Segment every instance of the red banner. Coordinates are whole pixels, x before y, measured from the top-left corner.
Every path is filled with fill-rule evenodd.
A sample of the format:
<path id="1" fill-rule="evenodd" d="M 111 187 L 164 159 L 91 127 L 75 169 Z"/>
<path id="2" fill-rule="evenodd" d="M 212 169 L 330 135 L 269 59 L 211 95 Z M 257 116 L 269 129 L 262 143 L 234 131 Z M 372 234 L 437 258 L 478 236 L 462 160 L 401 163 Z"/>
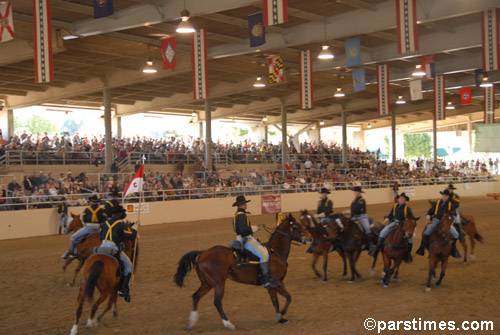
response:
<path id="1" fill-rule="evenodd" d="M 262 214 L 271 214 L 281 212 L 281 195 L 262 195 L 261 198 L 261 202 Z"/>
<path id="2" fill-rule="evenodd" d="M 176 64 L 176 41 L 175 37 L 171 37 L 173 38 L 165 39 L 161 40 L 162 52 L 163 64 L 163 68 L 166 69 L 170 69 L 175 68 Z"/>

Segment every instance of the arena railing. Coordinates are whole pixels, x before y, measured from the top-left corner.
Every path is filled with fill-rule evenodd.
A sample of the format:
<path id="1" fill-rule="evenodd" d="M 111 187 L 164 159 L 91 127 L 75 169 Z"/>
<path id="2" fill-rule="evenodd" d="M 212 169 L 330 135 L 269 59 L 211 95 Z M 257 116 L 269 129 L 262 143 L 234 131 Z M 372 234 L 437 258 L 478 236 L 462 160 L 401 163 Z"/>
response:
<path id="1" fill-rule="evenodd" d="M 323 187 L 333 190 L 349 190 L 356 186 L 360 186 L 364 189 L 381 188 L 391 188 L 395 180 L 376 180 L 370 181 L 328 182 L 304 184 L 297 183 L 269 185 L 261 185 L 226 187 L 219 186 L 183 189 L 169 189 L 149 190 L 149 185 L 145 184 L 145 189 L 142 193 L 143 201 L 148 202 L 227 197 L 234 197 L 240 195 L 250 196 L 252 195 L 317 192 Z M 61 197 L 65 197 L 70 206 L 85 206 L 89 197 L 96 194 L 105 200 L 110 198 L 109 193 L 78 193 L 59 195 L 25 195 L 21 193 L 9 193 L 8 197 L 0 198 L 0 210 L 34 209 L 54 207 L 61 202 Z M 454 177 L 443 177 L 416 179 L 402 179 L 398 180 L 400 187 L 405 187 L 429 185 L 446 185 L 450 183 L 456 184 L 499 181 L 499 179 L 492 176 L 471 176 L 466 178 Z M 127 196 L 125 203 L 139 203 L 139 193 Z"/>

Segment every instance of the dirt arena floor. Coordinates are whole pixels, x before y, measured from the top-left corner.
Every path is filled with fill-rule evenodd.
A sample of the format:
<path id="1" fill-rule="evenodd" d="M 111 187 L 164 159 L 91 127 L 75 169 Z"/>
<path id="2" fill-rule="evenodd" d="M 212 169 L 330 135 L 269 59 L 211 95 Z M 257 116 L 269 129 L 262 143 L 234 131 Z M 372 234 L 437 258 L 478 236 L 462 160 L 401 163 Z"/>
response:
<path id="1" fill-rule="evenodd" d="M 474 216 L 486 243 L 476 246 L 477 261 L 465 265 L 452 258 L 442 285 L 428 293 L 424 291 L 428 268 L 427 258 L 414 255 L 415 263 L 401 265 L 399 281 L 386 290 L 379 283 L 382 261 L 379 257 L 376 277 L 369 278 L 370 259 L 364 251 L 358 263 L 358 270 L 366 278 L 351 285 L 341 275 L 341 262 L 338 255 L 330 253 L 329 280 L 325 285 L 315 277 L 310 267 L 311 255 L 305 253 L 306 246 L 292 246 L 286 285 L 293 299 L 287 317 L 291 322 L 285 326 L 274 322 L 274 310 L 265 289 L 228 282 L 223 303 L 229 319 L 236 325 L 238 334 L 377 334 L 363 329 L 363 321 L 368 317 L 383 321 L 415 319 L 456 322 L 482 320 L 494 321 L 495 330 L 486 332 L 462 331 L 386 331 L 382 334 L 500 334 L 500 201 L 479 197 L 462 199 L 462 210 Z M 174 286 L 172 279 L 179 257 L 192 250 L 202 250 L 217 244 L 226 245 L 233 237 L 231 219 L 217 220 L 167 224 L 141 227 L 140 232 L 141 253 L 135 281 L 132 287 L 132 302 L 128 304 L 119 297 L 118 304 L 119 320 L 114 320 L 110 312 L 94 330 L 86 330 L 84 326 L 90 311 L 87 304 L 80 322 L 80 334 L 225 334 L 231 332 L 224 328 L 213 304 L 213 291 L 203 298 L 199 304 L 200 320 L 190 333 L 184 330 L 191 307 L 191 295 L 200 284 L 194 271 L 189 274 L 186 287 L 181 289 Z M 69 334 L 74 318 L 78 288 L 66 286 L 74 268 L 74 263 L 64 279 L 61 268 L 63 262 L 59 257 L 69 244 L 67 235 L 0 241 L 0 334 Z M 368 206 L 369 215 L 378 220 L 388 213 L 391 204 Z M 424 216 L 429 204 L 424 201 L 416 201 L 411 203 L 414 214 Z M 273 217 L 254 215 L 251 223 L 273 225 Z M 260 240 L 268 240 L 268 233 L 261 231 L 256 234 Z M 417 236 L 421 234 L 424 222 L 424 217 L 419 221 Z M 416 247 L 421 240 L 417 237 Z"/>

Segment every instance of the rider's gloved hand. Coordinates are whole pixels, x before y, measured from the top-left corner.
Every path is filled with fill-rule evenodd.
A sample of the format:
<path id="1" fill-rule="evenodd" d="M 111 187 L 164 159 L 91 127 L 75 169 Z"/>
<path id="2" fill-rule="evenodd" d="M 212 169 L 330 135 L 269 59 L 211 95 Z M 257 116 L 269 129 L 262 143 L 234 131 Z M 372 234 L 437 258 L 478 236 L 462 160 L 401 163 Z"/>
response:
<path id="1" fill-rule="evenodd" d="M 431 222 L 431 218 L 430 215 L 427 215 L 426 217 L 426 221 L 427 223 Z"/>

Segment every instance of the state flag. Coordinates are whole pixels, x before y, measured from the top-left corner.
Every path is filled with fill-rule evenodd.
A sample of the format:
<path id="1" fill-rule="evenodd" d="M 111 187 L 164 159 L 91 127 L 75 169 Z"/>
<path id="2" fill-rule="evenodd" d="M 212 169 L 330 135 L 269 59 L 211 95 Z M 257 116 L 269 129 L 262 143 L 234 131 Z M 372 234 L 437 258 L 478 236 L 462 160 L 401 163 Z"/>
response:
<path id="1" fill-rule="evenodd" d="M 11 40 L 15 38 L 14 26 L 13 23 L 11 2 L 0 2 L 0 42 L 5 42 Z"/>
<path id="2" fill-rule="evenodd" d="M 263 18 L 263 13 L 261 12 L 251 15 L 249 15 L 248 18 L 249 33 L 250 45 L 252 47 L 256 47 L 262 45 L 266 43 L 265 34 L 265 28 Z"/>
<path id="3" fill-rule="evenodd" d="M 421 57 L 421 64 L 423 69 L 426 73 L 427 74 L 422 77 L 425 78 L 430 79 L 435 77 L 436 76 L 435 67 L 435 60 L 434 55 L 424 55 L 422 56 Z"/>
<path id="4" fill-rule="evenodd" d="M 352 66 L 356 66 L 361 64 L 361 56 L 360 41 L 360 37 L 356 37 L 354 38 L 345 40 L 345 41 L 346 63 L 348 67 Z"/>
<path id="5" fill-rule="evenodd" d="M 463 105 L 467 105 L 472 104 L 472 100 L 471 89 L 470 87 L 460 88 L 460 94 L 461 104 Z"/>
<path id="6" fill-rule="evenodd" d="M 163 68 L 166 69 L 170 69 L 175 68 L 176 64 L 176 41 L 175 37 L 170 38 L 161 40 L 162 53 L 163 63 Z"/>

